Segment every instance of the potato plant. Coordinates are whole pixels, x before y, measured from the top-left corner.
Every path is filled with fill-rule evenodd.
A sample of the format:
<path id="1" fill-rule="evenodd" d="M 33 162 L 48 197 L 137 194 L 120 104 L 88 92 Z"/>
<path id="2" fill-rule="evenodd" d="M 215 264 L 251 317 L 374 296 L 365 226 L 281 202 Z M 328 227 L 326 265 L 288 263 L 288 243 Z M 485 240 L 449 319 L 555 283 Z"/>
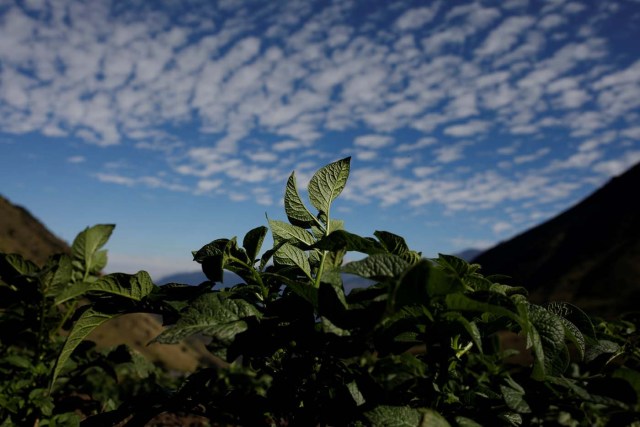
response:
<path id="1" fill-rule="evenodd" d="M 526 289 L 501 284 L 501 276 L 482 276 L 480 266 L 446 254 L 429 260 L 409 248 L 402 236 L 376 230 L 370 238 L 348 232 L 342 222 L 333 218 L 330 209 L 348 181 L 351 160 L 345 157 L 318 170 L 307 185 L 311 209 L 301 199 L 293 172 L 285 186 L 284 205 L 287 221 L 268 219 L 268 225 L 249 230 L 240 243 L 237 238 L 216 239 L 192 253 L 208 280 L 197 286 L 174 284 L 156 286 L 145 271 L 132 275 L 117 273 L 91 279 L 65 280 L 54 301 L 60 304 L 84 298 L 91 303 L 74 309 L 73 325 L 54 365 L 41 368 L 51 394 L 47 395 L 44 379 L 38 386 L 42 396 L 52 396 L 78 373 L 73 359 L 87 351 L 81 344 L 92 330 L 110 318 L 129 312 L 150 312 L 162 315 L 166 329 L 152 341 L 172 344 L 194 335 L 208 338 L 207 349 L 228 363 L 225 368 L 203 367 L 172 390 L 147 386 L 123 403 L 88 418 L 82 425 L 143 425 L 162 412 L 199 414 L 215 425 L 280 426 L 291 425 L 400 426 L 639 425 L 640 354 L 636 346 L 638 317 L 628 315 L 615 322 L 594 321 L 575 305 L 559 302 L 539 306 L 528 301 Z M 498 337 L 505 333 L 517 334 L 526 344 L 531 363 L 509 364 L 515 350 L 502 348 Z M 356 275 L 374 284 L 344 293 L 344 275 Z M 216 289 L 225 269 L 240 276 L 242 282 L 228 289 Z M 103 245 L 111 231 L 106 225 L 89 229 L 96 241 Z M 32 274 L 29 269 L 18 269 L 3 286 Z M 270 230 L 274 246 L 263 252 L 261 247 Z M 363 255 L 360 260 L 343 263 L 348 251 Z M 1 414 L 8 413 L 4 399 L 0 401 Z"/>
<path id="2" fill-rule="evenodd" d="M 147 393 L 167 381 L 165 374 L 137 354 L 124 347 L 99 350 L 89 341 L 80 344 L 77 350 L 65 361 L 67 374 L 54 385 L 52 375 L 56 362 L 72 323 L 72 316 L 85 303 L 77 289 L 88 288 L 99 280 L 99 274 L 106 264 L 106 251 L 101 250 L 113 230 L 113 225 L 99 225 L 81 232 L 73 243 L 70 254 L 52 255 L 42 268 L 16 254 L 0 254 L 0 383 L 0 426 L 77 426 L 81 418 L 116 408 L 131 395 L 143 391 Z M 152 377 L 157 381 L 140 382 L 139 380 Z"/>

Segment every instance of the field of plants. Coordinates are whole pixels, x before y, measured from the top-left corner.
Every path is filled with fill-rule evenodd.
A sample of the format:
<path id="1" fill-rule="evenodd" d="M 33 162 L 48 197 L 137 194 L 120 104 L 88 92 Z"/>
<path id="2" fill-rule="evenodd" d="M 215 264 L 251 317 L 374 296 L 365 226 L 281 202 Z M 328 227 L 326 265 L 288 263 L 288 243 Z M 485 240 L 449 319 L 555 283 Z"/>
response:
<path id="1" fill-rule="evenodd" d="M 100 224 L 82 231 L 73 242 L 71 254 L 52 255 L 43 267 L 14 254 L 0 254 L 0 426 L 145 426 L 161 414 L 196 416 L 212 425 L 275 426 L 640 426 L 639 314 L 624 314 L 614 321 L 593 320 L 577 307 L 560 301 L 539 305 L 529 302 L 525 288 L 504 285 L 504 276 L 484 276 L 480 266 L 446 254 L 430 260 L 409 248 L 402 237 L 380 230 L 365 238 L 347 231 L 342 221 L 332 218 L 331 206 L 347 184 L 351 160 L 345 157 L 318 170 L 307 185 L 311 210 L 299 195 L 294 172 L 286 183 L 284 204 L 287 221 L 268 219 L 268 225 L 252 229 L 241 239 L 219 238 L 192 253 L 208 279 L 197 287 L 174 283 L 157 287 L 147 273 L 100 275 L 108 260 L 104 247 L 115 226 Z M 180 376 L 167 372 L 128 348 L 98 349 L 85 337 L 107 320 L 133 311 L 160 314 L 166 327 L 153 341 L 173 344 L 193 335 L 207 338 L 209 351 L 226 362 L 226 367 L 204 366 L 190 375 Z M 348 274 L 374 281 L 373 285 L 345 294 L 342 280 Z M 240 275 L 243 283 L 227 289 L 216 289 L 225 269 Z M 526 346 L 519 358 L 499 337 L 517 336 Z M 366 255 L 357 261 L 342 262 L 349 251 Z M 263 240 L 271 231 L 274 247 L 262 251 Z"/>

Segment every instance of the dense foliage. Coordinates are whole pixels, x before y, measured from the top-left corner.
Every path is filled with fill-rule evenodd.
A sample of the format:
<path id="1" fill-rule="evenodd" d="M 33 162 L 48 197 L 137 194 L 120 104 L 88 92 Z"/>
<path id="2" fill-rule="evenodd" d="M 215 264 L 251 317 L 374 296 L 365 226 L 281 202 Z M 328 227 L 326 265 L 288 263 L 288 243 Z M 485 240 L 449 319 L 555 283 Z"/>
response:
<path id="1" fill-rule="evenodd" d="M 269 227 L 257 227 L 246 234 L 240 244 L 236 238 L 214 240 L 192 254 L 209 279 L 197 287 L 178 284 L 155 286 L 147 273 L 96 275 L 107 260 L 101 248 L 113 229 L 105 224 L 85 230 L 76 240 L 72 257 L 57 256 L 41 270 L 16 255 L 1 255 L 2 300 L 0 338 L 3 350 L 0 362 L 0 422 L 22 424 L 39 419 L 41 425 L 66 425 L 73 416 L 56 400 L 81 393 L 102 406 L 87 413 L 86 425 L 110 425 L 127 420 L 128 425 L 143 425 L 160 412 L 197 413 L 220 425 L 361 425 L 398 426 L 639 425 L 640 380 L 637 329 L 640 319 L 629 314 L 615 322 L 592 321 L 582 310 L 568 303 L 531 304 L 525 289 L 501 284 L 502 277 L 481 275 L 479 266 L 445 254 L 429 260 L 409 248 L 401 236 L 377 230 L 372 237 L 362 237 L 346 231 L 342 222 L 331 217 L 331 206 L 346 185 L 351 164 L 346 158 L 321 168 L 312 178 L 307 188 L 314 215 L 301 200 L 293 172 L 286 184 L 284 204 L 288 222 L 268 219 Z M 209 337 L 208 349 L 229 365 L 222 368 L 205 367 L 190 375 L 176 388 L 164 383 L 148 369 L 139 375 L 135 391 L 129 385 L 135 369 L 119 376 L 117 360 L 82 344 L 89 333 L 104 321 L 124 313 L 141 311 L 161 314 L 166 328 L 154 341 L 171 344 L 193 335 Z M 358 275 L 374 284 L 345 293 L 343 283 L 344 275 Z M 215 289 L 225 269 L 236 273 L 243 281 L 228 289 Z M 87 368 L 114 380 L 77 382 Z M 507 336 L 525 343 L 522 354 L 504 343 Z M 274 246 L 261 254 L 262 244 L 270 228 Z M 73 325 L 62 347 L 58 331 L 72 321 Z M 358 261 L 342 262 L 349 251 L 365 255 Z M 138 360 L 128 353 L 127 367 Z M 90 303 L 75 306 L 81 297 Z M 54 367 L 52 355 L 59 355 Z"/>
<path id="2" fill-rule="evenodd" d="M 99 225 L 81 232 L 73 243 L 71 254 L 53 255 L 42 268 L 16 254 L 0 254 L 0 372 L 0 425 L 39 426 L 69 426 L 78 425 L 82 416 L 93 415 L 117 408 L 134 394 L 150 392 L 172 383 L 170 378 L 138 354 L 123 346 L 117 348 L 97 350 L 89 340 L 79 344 L 78 349 L 65 361 L 66 373 L 54 386 L 52 374 L 72 321 L 73 313 L 86 309 L 78 306 L 88 303 L 80 298 L 83 292 L 99 281 L 99 273 L 107 263 L 106 251 L 99 249 L 105 244 L 113 229 L 113 225 Z"/>

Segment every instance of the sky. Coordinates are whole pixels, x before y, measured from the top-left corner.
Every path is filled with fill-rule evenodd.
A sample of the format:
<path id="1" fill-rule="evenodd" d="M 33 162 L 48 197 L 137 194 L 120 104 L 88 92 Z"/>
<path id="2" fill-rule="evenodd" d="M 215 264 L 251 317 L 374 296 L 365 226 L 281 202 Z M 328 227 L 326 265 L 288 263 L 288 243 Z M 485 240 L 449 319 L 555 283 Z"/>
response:
<path id="1" fill-rule="evenodd" d="M 287 177 L 295 169 L 302 196 L 306 200 L 306 184 L 317 168 L 351 155 L 351 177 L 331 212 L 351 231 L 367 237 L 381 229 L 404 236 L 411 248 L 429 256 L 491 246 L 555 216 L 640 160 L 640 0 L 582 1 L 556 0 L 454 1 L 216 1 L 0 0 L 0 194 L 28 209 L 56 234 L 69 242 L 85 227 L 99 223 L 117 224 L 109 244 L 109 271 L 149 271 L 155 279 L 179 271 L 198 270 L 190 252 L 217 238 L 239 236 L 271 219 L 285 220 L 282 201 Z"/>

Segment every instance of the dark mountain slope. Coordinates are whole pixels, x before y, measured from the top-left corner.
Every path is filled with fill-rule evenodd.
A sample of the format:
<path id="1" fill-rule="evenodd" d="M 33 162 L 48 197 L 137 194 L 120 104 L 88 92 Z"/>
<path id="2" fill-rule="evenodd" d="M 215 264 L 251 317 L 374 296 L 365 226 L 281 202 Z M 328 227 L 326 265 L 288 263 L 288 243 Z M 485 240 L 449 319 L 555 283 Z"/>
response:
<path id="1" fill-rule="evenodd" d="M 606 185 L 573 207 L 554 218 L 479 255 L 473 261 L 480 264 L 484 274 L 505 274 L 514 278 L 512 283 L 522 285 L 529 289 L 535 301 L 560 300 L 574 302 L 588 311 L 605 316 L 617 315 L 621 311 L 638 309 L 640 292 L 640 163 L 623 174 L 610 180 Z"/>
<path id="2" fill-rule="evenodd" d="M 18 253 L 38 264 L 42 265 L 52 253 L 56 253 L 69 252 L 69 246 L 65 242 L 54 235 L 39 221 L 30 214 L 27 210 L 22 207 L 14 205 L 6 199 L 0 195 L 0 250 L 7 253 Z"/>

